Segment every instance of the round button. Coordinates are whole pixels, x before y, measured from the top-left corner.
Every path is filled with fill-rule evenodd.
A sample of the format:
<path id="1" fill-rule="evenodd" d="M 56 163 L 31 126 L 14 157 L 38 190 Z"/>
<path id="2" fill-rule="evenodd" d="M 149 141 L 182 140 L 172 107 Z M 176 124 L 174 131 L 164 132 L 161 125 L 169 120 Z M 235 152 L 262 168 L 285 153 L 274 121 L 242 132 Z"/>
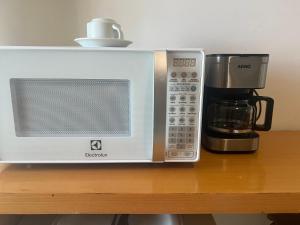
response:
<path id="1" fill-rule="evenodd" d="M 176 100 L 176 96 L 175 95 L 171 95 L 170 98 L 171 101 L 175 101 Z"/>
<path id="2" fill-rule="evenodd" d="M 178 154 L 178 152 L 170 152 L 171 156 L 176 157 Z"/>
<path id="3" fill-rule="evenodd" d="M 179 111 L 180 109 L 180 112 L 185 112 L 185 107 L 180 107 Z"/>
<path id="4" fill-rule="evenodd" d="M 187 73 L 186 72 L 182 72 L 181 75 L 183 78 L 187 77 Z"/>
<path id="5" fill-rule="evenodd" d="M 177 76 L 176 72 L 172 72 L 171 75 L 171 77 L 175 78 Z"/>
<path id="6" fill-rule="evenodd" d="M 170 107 L 169 110 L 171 112 L 175 112 L 176 108 L 175 110 L 175 107 Z"/>
<path id="7" fill-rule="evenodd" d="M 195 121 L 195 120 L 192 116 L 190 119 L 189 117 L 189 122 L 192 123 L 196 122 Z"/>
<path id="8" fill-rule="evenodd" d="M 185 118 L 181 117 L 179 120 L 180 123 L 184 123 L 185 122 Z"/>
<path id="9" fill-rule="evenodd" d="M 195 112 L 195 107 L 191 106 L 193 107 L 190 107 L 190 110 L 189 108 L 190 112 Z"/>
<path id="10" fill-rule="evenodd" d="M 169 118 L 169 122 L 172 123 L 176 122 L 175 121 L 175 119 L 176 118 L 173 117 Z"/>
<path id="11" fill-rule="evenodd" d="M 190 97 L 190 101 L 195 101 L 196 100 L 196 96 L 195 95 L 191 95 Z"/>
<path id="12" fill-rule="evenodd" d="M 192 92 L 196 91 L 197 87 L 195 86 L 191 86 L 191 91 L 194 91 Z"/>
<path id="13" fill-rule="evenodd" d="M 185 101 L 186 100 L 186 96 L 185 95 L 181 95 L 180 97 L 180 101 Z"/>
<path id="14" fill-rule="evenodd" d="M 192 75 L 193 78 L 196 78 L 197 76 L 197 72 L 193 72 Z"/>

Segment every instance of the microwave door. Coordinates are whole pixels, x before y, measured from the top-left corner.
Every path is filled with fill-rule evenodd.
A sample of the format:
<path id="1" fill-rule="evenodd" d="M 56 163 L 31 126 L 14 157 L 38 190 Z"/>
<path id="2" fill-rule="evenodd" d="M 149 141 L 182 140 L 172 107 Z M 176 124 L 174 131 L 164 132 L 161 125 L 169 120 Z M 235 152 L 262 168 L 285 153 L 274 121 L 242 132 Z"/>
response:
<path id="1" fill-rule="evenodd" d="M 153 121 L 158 112 L 155 106 L 154 97 L 162 89 L 155 89 L 155 73 L 155 57 L 153 51 L 109 50 L 97 50 L 57 48 L 48 49 L 44 48 L 0 49 L 0 81 L 1 85 L 0 94 L 2 105 L 0 112 L 0 119 L 2 124 L 0 128 L 0 158 L 2 162 L 32 163 L 39 162 L 87 162 L 140 162 L 163 161 L 163 141 L 154 138 L 153 134 L 159 134 L 155 131 L 162 128 L 157 127 Z"/>

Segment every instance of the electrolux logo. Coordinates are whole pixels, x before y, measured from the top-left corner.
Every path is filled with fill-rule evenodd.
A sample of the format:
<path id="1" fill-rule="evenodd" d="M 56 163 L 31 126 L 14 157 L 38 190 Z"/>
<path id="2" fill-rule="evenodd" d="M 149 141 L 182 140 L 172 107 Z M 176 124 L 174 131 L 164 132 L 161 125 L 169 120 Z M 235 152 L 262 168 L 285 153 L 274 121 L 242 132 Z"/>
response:
<path id="1" fill-rule="evenodd" d="M 108 154 L 106 153 L 86 153 L 83 155 L 87 158 L 103 158 L 108 157 Z"/>
<path id="2" fill-rule="evenodd" d="M 90 148 L 92 151 L 101 150 L 102 150 L 102 141 L 100 140 L 90 140 Z M 94 153 L 96 152 L 90 153 L 86 152 L 85 154 L 84 152 L 84 157 L 89 158 L 103 158 L 108 157 L 108 154 L 106 153 Z"/>
<path id="3" fill-rule="evenodd" d="M 102 144 L 101 140 L 91 140 L 90 143 L 91 150 L 102 150 Z"/>
<path id="4" fill-rule="evenodd" d="M 240 69 L 251 69 L 251 64 L 239 64 L 237 67 Z"/>

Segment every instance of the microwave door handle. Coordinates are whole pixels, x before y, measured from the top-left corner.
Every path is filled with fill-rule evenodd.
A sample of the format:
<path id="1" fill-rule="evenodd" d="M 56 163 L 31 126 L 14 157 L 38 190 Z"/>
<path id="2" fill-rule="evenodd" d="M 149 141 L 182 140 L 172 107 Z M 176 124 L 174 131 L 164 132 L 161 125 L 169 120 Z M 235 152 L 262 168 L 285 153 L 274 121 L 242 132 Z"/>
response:
<path id="1" fill-rule="evenodd" d="M 165 158 L 165 151 L 166 129 L 166 112 L 167 80 L 167 55 L 166 51 L 155 51 L 154 54 L 154 114 L 153 145 L 153 156 L 152 160 L 155 162 L 163 162 Z"/>

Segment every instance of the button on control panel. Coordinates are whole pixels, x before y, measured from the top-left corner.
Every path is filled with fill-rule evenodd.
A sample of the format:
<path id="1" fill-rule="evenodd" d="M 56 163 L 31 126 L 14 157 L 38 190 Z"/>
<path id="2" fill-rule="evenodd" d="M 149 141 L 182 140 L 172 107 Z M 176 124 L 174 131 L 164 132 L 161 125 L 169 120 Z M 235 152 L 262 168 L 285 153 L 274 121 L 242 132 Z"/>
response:
<path id="1" fill-rule="evenodd" d="M 202 80 L 202 60 L 203 55 L 199 52 L 174 52 L 174 54 L 168 54 L 168 64 L 167 105 L 166 154 L 166 161 L 190 161 L 198 157 L 199 151 L 199 114 L 201 110 L 200 102 L 202 86 L 201 82 Z"/>

